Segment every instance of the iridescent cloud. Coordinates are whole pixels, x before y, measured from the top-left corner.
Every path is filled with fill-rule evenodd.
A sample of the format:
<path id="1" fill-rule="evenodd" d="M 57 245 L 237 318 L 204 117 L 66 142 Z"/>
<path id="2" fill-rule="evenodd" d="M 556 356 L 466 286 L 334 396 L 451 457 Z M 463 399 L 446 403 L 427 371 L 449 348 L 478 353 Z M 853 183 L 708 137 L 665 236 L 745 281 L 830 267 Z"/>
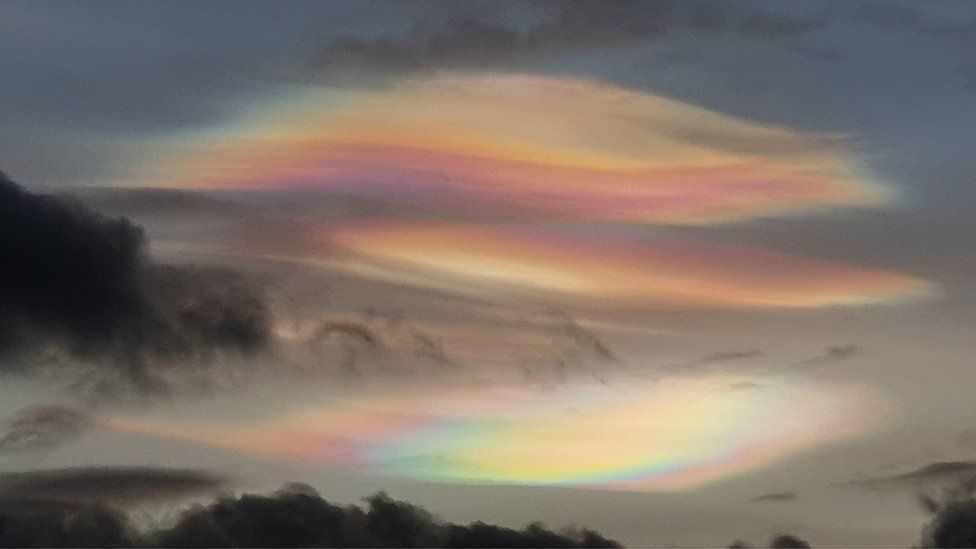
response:
<path id="1" fill-rule="evenodd" d="M 868 387 L 787 377 L 767 380 L 761 387 L 732 391 L 733 378 L 717 377 L 700 379 L 669 379 L 659 383 L 629 383 L 624 390 L 598 385 L 580 385 L 557 392 L 533 392 L 527 389 L 471 386 L 415 391 L 404 388 L 367 398 L 340 400 L 284 418 L 250 425 L 168 425 L 146 420 L 113 420 L 109 425 L 117 430 L 183 439 L 289 459 L 336 464 L 353 469 L 423 480 L 519 484 L 597 486 L 642 490 L 682 490 L 759 468 L 803 450 L 860 433 L 876 425 L 887 414 L 884 399 Z"/>
<path id="2" fill-rule="evenodd" d="M 366 90 L 315 89 L 257 110 L 236 128 L 224 128 L 181 141 L 188 151 L 178 157 L 176 185 L 225 188 L 318 188 L 416 202 L 432 208 L 449 208 L 449 212 L 554 219 L 608 220 L 676 224 L 717 222 L 843 206 L 874 206 L 887 202 L 889 194 L 870 180 L 840 137 L 818 135 L 745 121 L 674 100 L 586 80 L 537 76 L 492 74 L 486 75 L 447 75 L 405 81 L 390 88 Z"/>
<path id="3" fill-rule="evenodd" d="M 330 229 L 325 236 L 331 243 L 356 254 L 350 263 L 362 272 L 455 291 L 513 297 L 528 296 L 575 303 L 617 306 L 738 307 L 817 307 L 835 305 L 889 302 L 923 294 L 929 286 L 924 281 L 907 275 L 796 256 L 752 247 L 636 236 L 632 232 L 606 231 L 574 227 L 544 227 L 521 225 L 447 225 L 430 223 L 375 222 Z"/>

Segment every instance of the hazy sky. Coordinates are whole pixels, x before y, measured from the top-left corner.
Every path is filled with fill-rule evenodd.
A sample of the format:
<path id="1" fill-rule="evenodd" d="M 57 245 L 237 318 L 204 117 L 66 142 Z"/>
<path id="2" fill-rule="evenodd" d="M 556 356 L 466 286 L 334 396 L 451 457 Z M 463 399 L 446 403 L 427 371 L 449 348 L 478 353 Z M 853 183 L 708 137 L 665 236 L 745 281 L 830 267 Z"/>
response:
<path id="1" fill-rule="evenodd" d="M 480 520 L 520 527 L 532 520 L 589 526 L 628 545 L 720 545 L 789 532 L 820 546 L 916 544 L 928 514 L 918 498 L 976 474 L 974 403 L 976 339 L 976 5 L 970 2 L 111 2 L 11 2 L 0 3 L 0 169 L 25 191 L 1 180 L 5 271 L 0 303 L 0 415 L 9 418 L 0 439 L 0 471 L 107 466 L 175 467 L 199 473 L 179 486 L 266 491 L 290 481 L 306 482 L 331 501 L 348 502 L 382 489 L 456 523 Z M 147 514 L 173 512 L 140 498 Z"/>

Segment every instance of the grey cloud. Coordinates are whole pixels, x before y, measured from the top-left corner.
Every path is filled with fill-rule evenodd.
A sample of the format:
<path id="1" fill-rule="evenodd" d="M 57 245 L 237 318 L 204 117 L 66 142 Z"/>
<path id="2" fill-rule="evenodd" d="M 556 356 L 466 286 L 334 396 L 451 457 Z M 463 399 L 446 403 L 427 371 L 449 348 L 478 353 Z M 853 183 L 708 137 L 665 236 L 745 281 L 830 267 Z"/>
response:
<path id="1" fill-rule="evenodd" d="M 328 502 L 309 486 L 294 483 L 270 496 L 248 494 L 237 498 L 222 498 L 207 506 L 186 510 L 173 527 L 150 534 L 150 544 L 171 547 L 205 546 L 214 547 L 267 547 L 274 546 L 297 547 L 619 547 L 618 543 L 590 530 L 573 530 L 560 533 L 554 532 L 537 523 L 518 530 L 477 522 L 465 526 L 442 522 L 423 508 L 393 499 L 382 492 L 365 499 L 366 507 L 351 506 L 341 507 Z"/>
<path id="2" fill-rule="evenodd" d="M 452 360 L 438 339 L 410 322 L 396 315 L 386 315 L 369 309 L 363 318 L 326 319 L 314 325 L 308 335 L 303 338 L 306 347 L 313 355 L 312 362 L 327 367 L 338 365 L 340 374 L 352 379 L 376 376 L 382 377 L 452 372 L 460 367 Z"/>
<path id="3" fill-rule="evenodd" d="M 815 367 L 842 361 L 861 354 L 863 350 L 860 346 L 852 344 L 828 346 L 823 354 L 807 359 L 798 364 L 804 366 Z"/>
<path id="4" fill-rule="evenodd" d="M 718 364 L 722 364 L 730 362 L 749 360 L 766 356 L 764 351 L 757 349 L 734 351 L 723 351 L 715 352 L 700 358 L 678 365 L 673 369 L 680 370 L 691 370 L 698 369 Z"/>
<path id="5" fill-rule="evenodd" d="M 938 19 L 922 10 L 889 2 L 875 2 L 862 3 L 856 10 L 854 14 L 855 21 L 868 25 L 882 31 L 908 31 L 923 36 L 959 39 L 971 42 L 976 41 L 976 13 L 969 20 L 960 20 L 956 18 L 944 18 Z"/>
<path id="6" fill-rule="evenodd" d="M 547 310 L 518 321 L 515 325 L 539 332 L 548 340 L 544 348 L 527 350 L 519 353 L 517 358 L 519 366 L 524 376 L 531 382 L 546 385 L 561 384 L 574 375 L 588 375 L 606 384 L 603 370 L 607 367 L 618 368 L 624 363 L 610 347 L 595 334 L 578 323 L 571 315 L 559 310 Z"/>
<path id="7" fill-rule="evenodd" d="M 223 496 L 206 505 L 197 505 L 184 509 L 172 526 L 138 530 L 124 512 L 102 502 L 31 498 L 0 502 L 0 545 L 22 547 L 37 546 L 58 547 L 354 547 L 620 547 L 619 543 L 589 529 L 569 529 L 557 533 L 536 522 L 520 530 L 478 522 L 466 526 L 443 522 L 424 509 L 379 493 L 365 499 L 366 506 L 341 506 L 328 502 L 309 486 L 293 482 L 271 495 L 245 494 L 238 497 Z"/>
<path id="8" fill-rule="evenodd" d="M 976 461 L 949 461 L 947 462 L 934 462 L 914 470 L 894 475 L 877 477 L 856 481 L 851 484 L 876 490 L 893 489 L 909 489 L 920 490 L 940 485 L 958 485 L 962 482 L 976 481 Z"/>
<path id="9" fill-rule="evenodd" d="M 976 500 L 972 499 L 967 500 L 950 502 L 939 508 L 935 516 L 924 528 L 920 545 L 922 547 L 944 548 L 957 547 L 976 547 Z"/>
<path id="10" fill-rule="evenodd" d="M 141 544 L 141 539 L 124 514 L 111 506 L 101 504 L 52 501 L 0 501 L 0 546 L 5 547 L 135 547 Z"/>
<path id="11" fill-rule="evenodd" d="M 808 542 L 796 536 L 788 534 L 781 534 L 776 536 L 769 542 L 769 548 L 790 549 L 808 549 L 812 546 Z"/>
<path id="12" fill-rule="evenodd" d="M 93 502 L 134 503 L 172 500 L 221 489 L 227 485 L 227 479 L 207 472 L 183 469 L 174 469 L 147 467 L 81 467 L 67 469 L 4 473 L 0 473 L 0 500 L 31 500 L 88 503 Z"/>
<path id="13" fill-rule="evenodd" d="M 78 410 L 56 406 L 38 406 L 21 410 L 4 422 L 3 429 L 0 433 L 0 453 L 18 452 L 53 448 L 76 438 L 94 425 L 93 420 L 85 413 Z"/>
<path id="14" fill-rule="evenodd" d="M 933 515 L 932 520 L 923 527 L 920 543 L 920 547 L 976 547 L 976 499 L 974 495 L 976 484 L 971 480 L 946 488 L 939 497 L 924 495 L 918 498 L 925 510 Z"/>
<path id="15" fill-rule="evenodd" d="M 670 37 L 705 36 L 728 36 L 763 40 L 799 37 L 824 26 L 825 20 L 821 16 L 790 13 L 753 2 L 715 3 L 661 0 L 652 2 L 554 2 L 546 5 L 541 20 L 525 26 L 499 21 L 453 18 L 437 23 L 415 24 L 405 36 L 347 37 L 327 42 L 313 57 L 309 65 L 316 70 L 335 69 L 403 73 L 421 70 L 500 67 L 530 61 L 539 56 L 612 49 Z"/>
<path id="16" fill-rule="evenodd" d="M 750 503 L 770 503 L 791 501 L 797 498 L 797 494 L 793 492 L 779 492 L 775 493 L 764 494 L 754 497 L 749 500 Z"/>
<path id="17" fill-rule="evenodd" d="M 271 340 L 269 314 L 261 296 L 232 271 L 155 264 L 148 259 L 143 230 L 125 218 L 109 218 L 71 199 L 27 192 L 4 176 L 0 180 L 0 256 L 6 266 L 0 273 L 0 371 L 61 381 L 96 401 L 131 394 L 163 396 L 171 393 L 181 377 L 192 376 L 192 386 L 207 378 L 208 371 L 224 353 L 247 356 L 266 348 Z"/>
<path id="18" fill-rule="evenodd" d="M 769 542 L 768 547 L 772 548 L 793 549 L 808 549 L 812 546 L 808 542 L 801 538 L 791 534 L 776 534 Z M 737 540 L 728 546 L 729 549 L 745 549 L 756 546 L 742 540 Z"/>

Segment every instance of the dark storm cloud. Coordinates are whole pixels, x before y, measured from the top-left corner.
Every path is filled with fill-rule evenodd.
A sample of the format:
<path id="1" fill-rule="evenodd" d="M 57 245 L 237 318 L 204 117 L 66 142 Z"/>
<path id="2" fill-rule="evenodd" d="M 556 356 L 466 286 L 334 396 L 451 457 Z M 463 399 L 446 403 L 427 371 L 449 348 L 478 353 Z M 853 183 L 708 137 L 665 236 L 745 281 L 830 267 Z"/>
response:
<path id="1" fill-rule="evenodd" d="M 750 503 L 770 503 L 791 501 L 797 498 L 797 494 L 793 492 L 780 492 L 776 493 L 765 494 L 754 497 L 749 500 Z"/>
<path id="2" fill-rule="evenodd" d="M 270 341 L 270 318 L 262 299 L 233 272 L 160 265 L 148 261 L 143 230 L 126 219 L 106 217 L 74 200 L 27 192 L 4 176 L 0 176 L 0 256 L 5 266 L 0 272 L 0 363 L 0 372 L 50 377 L 93 395 L 110 396 L 127 391 L 164 396 L 172 389 L 173 377 L 193 373 L 195 383 L 205 378 L 206 370 L 221 353 L 251 354 L 265 347 Z"/>
<path id="3" fill-rule="evenodd" d="M 89 546 L 198 547 L 554 547 L 620 547 L 618 543 L 588 529 L 572 529 L 557 533 L 536 522 L 520 530 L 478 522 L 465 526 L 442 522 L 420 507 L 392 499 L 382 492 L 365 499 L 366 507 L 336 505 L 324 500 L 312 487 L 292 483 L 270 496 L 247 494 L 237 497 L 222 497 L 206 505 L 198 505 L 185 509 L 171 527 L 138 531 L 125 514 L 101 502 L 41 498 L 0 501 L 0 546 L 45 546 L 56 547 Z"/>
<path id="4" fill-rule="evenodd" d="M 918 490 L 937 485 L 955 485 L 976 480 L 976 461 L 950 461 L 948 462 L 935 462 L 914 470 L 899 474 L 872 478 L 856 481 L 851 484 L 877 490 L 888 489 L 914 489 Z"/>
<path id="5" fill-rule="evenodd" d="M 617 543 L 589 530 L 559 533 L 553 532 L 538 524 L 532 524 L 521 531 L 478 522 L 465 526 L 443 523 L 422 508 L 390 498 L 382 493 L 366 498 L 366 509 L 355 506 L 342 507 L 329 503 L 310 487 L 302 485 L 291 485 L 270 496 L 246 495 L 236 498 L 222 498 L 207 506 L 188 509 L 171 528 L 154 533 L 151 537 L 154 542 L 163 547 L 189 547 L 196 546 L 219 547 L 358 547 L 619 547 Z"/>
<path id="6" fill-rule="evenodd" d="M 970 499 L 950 502 L 938 508 L 931 522 L 924 527 L 920 547 L 944 548 L 961 547 L 976 547 L 976 499 Z"/>
<path id="7" fill-rule="evenodd" d="M 38 406 L 21 410 L 4 422 L 0 437 L 0 453 L 47 449 L 55 447 L 76 438 L 93 425 L 91 418 L 81 411 L 57 406 Z"/>
<path id="8" fill-rule="evenodd" d="M 0 501 L 0 547 L 133 547 L 141 545 L 141 541 L 125 515 L 116 509 L 100 504 L 48 501 Z"/>
<path id="9" fill-rule="evenodd" d="M 976 547 L 976 496 L 976 484 L 970 479 L 944 489 L 940 496 L 920 496 L 919 501 L 923 508 L 934 516 L 923 528 L 920 542 L 920 547 Z"/>
<path id="10" fill-rule="evenodd" d="M 508 22 L 456 17 L 437 22 L 416 23 L 405 35 L 381 35 L 373 37 L 345 37 L 327 42 L 310 62 L 314 69 L 350 69 L 391 73 L 405 73 L 422 70 L 505 67 L 546 55 L 556 55 L 619 48 L 638 43 L 673 37 L 702 36 L 726 36 L 754 39 L 776 39 L 797 37 L 822 27 L 826 22 L 818 16 L 792 14 L 773 10 L 764 5 L 752 2 L 715 3 L 661 0 L 652 2 L 555 2 L 546 5 L 541 20 L 521 25 Z"/>
<path id="11" fill-rule="evenodd" d="M 0 473 L 0 501 L 29 500 L 88 503 L 95 502 L 133 503 L 170 500 L 217 490 L 225 486 L 227 482 L 224 478 L 210 473 L 191 470 L 144 467 L 81 467 L 58 470 L 47 470 L 13 473 Z"/>

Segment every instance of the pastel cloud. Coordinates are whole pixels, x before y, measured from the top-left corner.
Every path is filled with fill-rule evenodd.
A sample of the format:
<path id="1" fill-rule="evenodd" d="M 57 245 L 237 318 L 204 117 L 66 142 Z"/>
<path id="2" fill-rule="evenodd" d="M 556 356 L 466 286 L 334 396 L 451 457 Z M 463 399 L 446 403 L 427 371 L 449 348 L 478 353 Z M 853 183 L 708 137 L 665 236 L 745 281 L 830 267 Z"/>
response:
<path id="1" fill-rule="evenodd" d="M 729 391 L 730 377 L 694 379 L 669 378 L 663 382 L 629 384 L 624 392 L 599 385 L 578 385 L 556 392 L 536 392 L 526 389 L 491 386 L 442 387 L 435 391 L 399 388 L 386 394 L 333 400 L 293 415 L 248 425 L 159 424 L 155 420 L 117 419 L 110 423 L 116 430 L 196 441 L 286 459 L 336 464 L 346 468 L 423 480 L 490 483 L 589 486 L 661 491 L 688 489 L 759 468 L 801 451 L 861 433 L 875 426 L 888 413 L 884 398 L 868 387 L 791 378 L 770 379 L 762 388 L 746 391 Z"/>
<path id="2" fill-rule="evenodd" d="M 887 192 L 870 180 L 840 137 L 819 135 L 745 121 L 675 100 L 587 80 L 521 75 L 473 74 L 411 79 L 389 88 L 364 90 L 314 89 L 256 110 L 236 128 L 221 128 L 183 141 L 187 151 L 177 157 L 178 185 L 223 188 L 316 188 L 401 200 L 415 200 L 429 207 L 479 215 L 568 220 L 608 220 L 646 223 L 697 224 L 844 206 L 879 206 L 890 200 Z"/>
<path id="3" fill-rule="evenodd" d="M 578 304 L 619 306 L 734 307 L 806 307 L 889 302 L 924 294 L 928 283 L 908 275 L 795 256 L 767 249 L 689 240 L 642 237 L 626 232 L 571 227 L 377 222 L 328 229 L 325 239 L 354 255 L 345 263 L 377 276 L 462 292 L 513 297 L 528 296 Z"/>

